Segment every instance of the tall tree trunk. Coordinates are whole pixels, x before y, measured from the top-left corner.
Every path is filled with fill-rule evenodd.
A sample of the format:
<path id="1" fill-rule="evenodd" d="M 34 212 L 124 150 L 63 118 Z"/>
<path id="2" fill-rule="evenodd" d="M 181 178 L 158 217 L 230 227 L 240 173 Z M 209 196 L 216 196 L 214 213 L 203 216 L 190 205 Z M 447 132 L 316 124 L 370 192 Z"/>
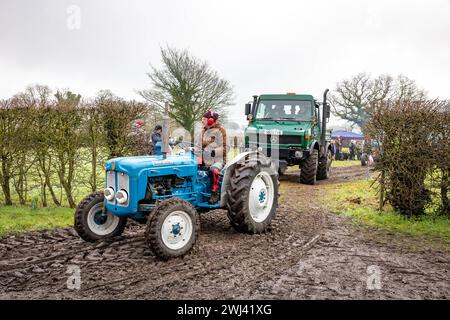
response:
<path id="1" fill-rule="evenodd" d="M 95 192 L 97 189 L 97 148 L 95 138 L 93 138 L 92 141 L 93 145 L 92 146 L 91 167 L 92 171 L 91 172 L 91 188 L 92 192 Z"/>
<path id="2" fill-rule="evenodd" d="M 74 199 L 73 200 L 72 190 L 71 186 L 64 181 L 63 183 L 61 180 L 61 183 L 66 194 L 67 200 L 71 208 L 75 208 L 76 206 Z"/>
<path id="3" fill-rule="evenodd" d="M 14 187 L 16 191 L 19 198 L 19 202 L 22 206 L 26 204 L 25 191 L 25 186 L 26 174 L 25 170 L 26 164 L 26 160 L 25 153 L 22 153 L 21 157 L 20 155 L 19 169 L 17 181 L 14 178 Z"/>
<path id="4" fill-rule="evenodd" d="M 446 214 L 450 214 L 450 203 L 448 197 L 448 192 L 450 173 L 450 169 L 444 169 L 441 169 L 442 176 L 441 185 L 441 195 L 442 213 Z"/>
<path id="5" fill-rule="evenodd" d="M 41 191 L 40 195 L 42 204 L 43 207 L 47 207 L 46 187 L 46 183 L 44 178 L 42 176 L 40 172 L 39 168 L 38 166 L 37 171 L 40 179 L 41 185 Z"/>
<path id="6" fill-rule="evenodd" d="M 46 161 L 45 156 L 41 156 L 38 160 L 40 165 L 40 168 L 43 174 L 45 179 L 44 183 L 48 188 L 51 195 L 53 201 L 56 206 L 60 206 L 62 204 L 61 203 L 56 196 L 51 183 L 51 174 L 50 170 L 51 166 L 51 159 L 49 159 L 49 162 L 47 167 L 46 165 Z"/>
<path id="7" fill-rule="evenodd" d="M 2 155 L 2 180 L 1 182 L 2 186 L 2 190 L 4 194 L 5 200 L 5 205 L 12 205 L 12 200 L 11 196 L 10 183 L 11 178 L 10 175 L 10 168 L 8 164 L 9 161 L 7 157 L 8 156 Z"/>
<path id="8" fill-rule="evenodd" d="M 68 176 L 66 180 L 66 167 L 65 167 L 67 162 L 65 160 L 64 154 L 59 154 L 59 166 L 58 175 L 60 182 L 61 185 L 65 192 L 69 205 L 71 208 L 75 208 L 75 202 L 73 198 L 72 191 L 72 187 L 71 187 L 73 175 L 74 165 L 74 159 L 70 159 L 69 158 L 68 163 L 69 161 Z"/>

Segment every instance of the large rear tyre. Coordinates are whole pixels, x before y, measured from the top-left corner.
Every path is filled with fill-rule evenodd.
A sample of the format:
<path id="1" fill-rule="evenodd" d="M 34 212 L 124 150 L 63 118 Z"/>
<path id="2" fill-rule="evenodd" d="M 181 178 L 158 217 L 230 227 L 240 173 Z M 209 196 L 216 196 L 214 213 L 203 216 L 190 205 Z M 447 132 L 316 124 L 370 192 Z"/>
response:
<path id="1" fill-rule="evenodd" d="M 307 159 L 303 162 L 301 166 L 300 177 L 300 183 L 309 185 L 313 185 L 316 183 L 316 179 L 318 167 L 318 150 L 314 149 Z"/>
<path id="2" fill-rule="evenodd" d="M 327 151 L 326 155 L 320 158 L 319 160 L 317 172 L 317 180 L 321 180 L 328 179 L 330 175 L 330 171 L 332 159 L 332 155 L 330 150 L 327 150 Z"/>
<path id="3" fill-rule="evenodd" d="M 79 236 L 85 241 L 92 242 L 118 236 L 122 234 L 126 225 L 127 219 L 122 217 L 118 217 L 107 211 L 103 213 L 104 199 L 103 191 L 99 191 L 91 194 L 81 201 L 75 210 L 74 227 Z"/>
<path id="4" fill-rule="evenodd" d="M 248 159 L 243 163 L 238 163 L 234 169 L 230 179 L 230 187 L 228 191 L 228 202 L 227 200 L 228 215 L 232 227 L 239 232 L 255 234 L 267 231 L 274 216 L 278 205 L 278 176 L 275 170 L 270 167 L 270 161 L 259 161 L 255 159 Z"/>
<path id="5" fill-rule="evenodd" d="M 177 198 L 172 198 L 162 202 L 154 208 L 148 220 L 145 236 L 148 245 L 155 255 L 162 259 L 166 260 L 170 258 L 178 257 L 183 255 L 190 251 L 196 240 L 200 226 L 198 214 L 193 206 L 187 201 Z"/>

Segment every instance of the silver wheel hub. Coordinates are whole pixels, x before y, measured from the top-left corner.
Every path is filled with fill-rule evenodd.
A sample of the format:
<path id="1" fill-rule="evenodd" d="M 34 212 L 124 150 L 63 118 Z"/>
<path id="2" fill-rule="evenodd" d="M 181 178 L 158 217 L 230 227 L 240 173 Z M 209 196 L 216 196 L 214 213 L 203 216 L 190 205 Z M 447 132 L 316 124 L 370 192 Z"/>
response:
<path id="1" fill-rule="evenodd" d="M 171 213 L 167 216 L 163 222 L 161 230 L 161 235 L 163 242 L 169 249 L 176 250 L 180 249 L 187 245 L 192 236 L 193 232 L 193 225 L 191 217 L 185 212 L 180 210 L 181 211 L 175 211 Z"/>
<path id="2" fill-rule="evenodd" d="M 252 183 L 250 188 L 249 197 L 249 208 L 250 214 L 252 218 L 255 222 L 262 222 L 266 220 L 272 209 L 273 204 L 274 200 L 274 188 L 273 181 L 269 173 L 263 171 L 257 174 Z"/>
<path id="3" fill-rule="evenodd" d="M 87 223 L 90 230 L 97 235 L 101 236 L 105 236 L 113 232 L 117 227 L 120 221 L 120 218 L 108 212 L 103 213 L 103 203 L 98 203 L 91 208 L 88 213 L 87 219 Z"/>

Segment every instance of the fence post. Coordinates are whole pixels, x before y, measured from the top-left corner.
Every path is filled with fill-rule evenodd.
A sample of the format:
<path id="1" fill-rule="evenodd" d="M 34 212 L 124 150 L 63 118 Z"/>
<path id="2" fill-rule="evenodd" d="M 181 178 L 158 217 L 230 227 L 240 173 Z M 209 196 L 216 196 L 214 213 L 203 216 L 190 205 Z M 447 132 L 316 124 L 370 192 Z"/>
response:
<path id="1" fill-rule="evenodd" d="M 384 169 L 381 173 L 380 188 L 379 208 L 380 213 L 382 210 L 383 212 L 384 201 L 385 183 L 385 172 Z"/>

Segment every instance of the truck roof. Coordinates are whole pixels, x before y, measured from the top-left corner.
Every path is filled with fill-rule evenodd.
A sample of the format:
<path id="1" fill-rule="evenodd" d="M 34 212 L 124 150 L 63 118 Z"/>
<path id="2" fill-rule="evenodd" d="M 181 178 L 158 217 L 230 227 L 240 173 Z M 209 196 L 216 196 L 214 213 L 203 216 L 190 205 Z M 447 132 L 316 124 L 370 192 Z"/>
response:
<path id="1" fill-rule="evenodd" d="M 307 100 L 311 101 L 315 98 L 311 95 L 291 94 L 264 94 L 259 96 L 259 98 L 263 100 Z"/>

